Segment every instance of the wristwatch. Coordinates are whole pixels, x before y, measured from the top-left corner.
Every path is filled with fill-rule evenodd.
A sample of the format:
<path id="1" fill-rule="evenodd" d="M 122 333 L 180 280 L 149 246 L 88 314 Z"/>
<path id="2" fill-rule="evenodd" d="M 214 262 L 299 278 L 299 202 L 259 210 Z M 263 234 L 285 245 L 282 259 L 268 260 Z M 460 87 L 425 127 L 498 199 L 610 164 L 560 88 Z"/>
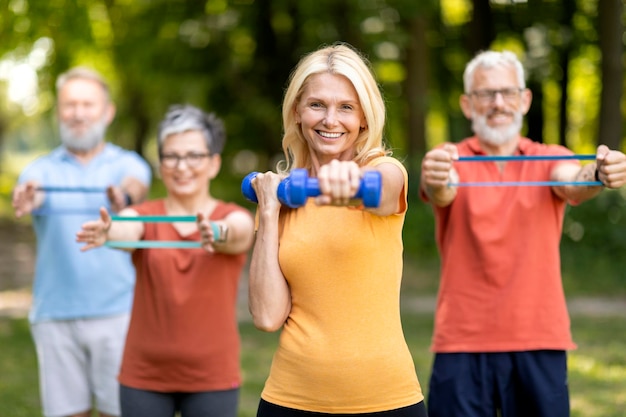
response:
<path id="1" fill-rule="evenodd" d="M 215 243 L 219 243 L 220 244 L 226 243 L 228 236 L 228 231 L 229 229 L 227 224 L 225 223 L 219 223 L 218 225 L 219 229 L 219 233 L 217 239 L 215 239 Z"/>

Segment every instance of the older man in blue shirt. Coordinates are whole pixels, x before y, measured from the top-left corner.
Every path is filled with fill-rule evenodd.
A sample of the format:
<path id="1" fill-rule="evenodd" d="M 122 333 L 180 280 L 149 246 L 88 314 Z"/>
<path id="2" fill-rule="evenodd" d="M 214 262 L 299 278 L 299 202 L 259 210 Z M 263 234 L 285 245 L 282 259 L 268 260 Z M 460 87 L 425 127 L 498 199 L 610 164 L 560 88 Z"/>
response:
<path id="1" fill-rule="evenodd" d="M 134 272 L 129 253 L 106 248 L 82 254 L 74 236 L 84 222 L 97 215 L 99 207 L 104 206 L 114 211 L 144 199 L 151 181 L 150 166 L 136 153 L 105 142 L 105 133 L 115 114 L 115 107 L 111 100 L 108 86 L 99 74 L 89 69 L 76 67 L 61 75 L 57 81 L 57 114 L 62 145 L 48 154 L 37 159 L 24 169 L 14 190 L 13 201 L 16 217 L 31 214 L 37 241 L 37 256 L 33 289 L 33 303 L 30 313 L 31 328 L 38 355 L 42 408 L 46 416 L 89 417 L 93 407 L 104 417 L 120 416 L 117 376 L 128 323 L 134 285 Z"/>

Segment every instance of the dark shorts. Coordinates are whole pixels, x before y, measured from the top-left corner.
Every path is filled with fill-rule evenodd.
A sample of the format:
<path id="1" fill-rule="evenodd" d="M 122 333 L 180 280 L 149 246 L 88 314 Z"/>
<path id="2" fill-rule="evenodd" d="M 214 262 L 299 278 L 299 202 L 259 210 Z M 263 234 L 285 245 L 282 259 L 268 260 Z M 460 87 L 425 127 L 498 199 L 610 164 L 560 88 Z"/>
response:
<path id="1" fill-rule="evenodd" d="M 428 396 L 428 412 L 430 417 L 493 417 L 497 415 L 504 417 L 568 417 L 570 413 L 567 377 L 567 356 L 565 351 L 542 350 L 538 351 L 491 353 L 440 353 L 435 355 Z"/>
<path id="2" fill-rule="evenodd" d="M 378 417 L 427 417 L 426 408 L 423 401 L 413 405 L 397 409 L 386 411 L 369 413 L 351 414 L 331 414 L 300 410 L 284 407 L 270 403 L 261 398 L 258 410 L 257 417 L 310 417 L 314 416 L 351 417 L 357 416 Z"/>
<path id="3" fill-rule="evenodd" d="M 179 415 L 183 417 L 237 417 L 239 389 L 188 393 L 166 393 L 136 389 L 120 385 L 120 397 L 122 417 L 173 417 Z"/>

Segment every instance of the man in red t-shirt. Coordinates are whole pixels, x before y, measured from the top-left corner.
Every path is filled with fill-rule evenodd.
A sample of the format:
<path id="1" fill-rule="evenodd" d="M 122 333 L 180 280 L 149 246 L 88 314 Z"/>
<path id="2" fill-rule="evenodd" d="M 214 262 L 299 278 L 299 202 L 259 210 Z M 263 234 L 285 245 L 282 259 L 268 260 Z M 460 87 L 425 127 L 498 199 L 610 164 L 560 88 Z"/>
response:
<path id="1" fill-rule="evenodd" d="M 466 118 L 471 120 L 475 136 L 454 144 L 445 144 L 427 153 L 422 162 L 420 193 L 423 199 L 433 205 L 436 219 L 436 236 L 442 266 L 432 349 L 435 353 L 428 401 L 429 417 L 491 417 L 497 413 L 501 416 L 569 417 L 566 350 L 576 348 L 571 337 L 569 319 L 561 279 L 559 246 L 566 203 L 576 204 L 592 198 L 601 192 L 603 186 L 573 184 L 600 181 L 605 187 L 620 188 L 626 181 L 626 155 L 602 145 L 596 150 L 596 162 L 584 165 L 567 158 L 572 152 L 561 146 L 540 144 L 520 136 L 523 118 L 530 106 L 532 95 L 525 87 L 523 66 L 513 53 L 489 51 L 478 54 L 467 66 L 464 75 L 464 92 L 459 101 Z M 456 184 L 476 182 L 528 184 L 532 182 L 550 182 L 553 186 L 500 186 L 460 187 Z M 481 155 L 512 157 L 517 160 L 459 161 L 459 157 Z M 551 156 L 545 159 L 531 160 L 525 156 Z"/>

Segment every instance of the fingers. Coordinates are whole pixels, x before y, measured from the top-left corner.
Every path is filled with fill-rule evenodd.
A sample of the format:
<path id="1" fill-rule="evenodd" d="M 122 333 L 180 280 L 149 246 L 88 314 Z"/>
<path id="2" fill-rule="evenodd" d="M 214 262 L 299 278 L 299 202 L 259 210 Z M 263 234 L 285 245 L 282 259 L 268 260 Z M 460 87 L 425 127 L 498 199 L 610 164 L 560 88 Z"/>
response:
<path id="1" fill-rule="evenodd" d="M 600 145 L 597 147 L 596 154 L 596 161 L 600 161 L 604 160 L 606 156 L 610 153 L 610 149 L 605 145 Z"/>
<path id="2" fill-rule="evenodd" d="M 321 166 L 317 174 L 318 181 L 321 195 L 315 199 L 318 204 L 348 205 L 359 188 L 361 180 L 361 171 L 359 166 L 353 161 L 345 161 L 333 160 L 328 164 Z"/>
<path id="3" fill-rule="evenodd" d="M 86 251 L 101 246 L 106 242 L 108 230 L 110 229 L 112 221 L 110 216 L 106 208 L 102 207 L 100 209 L 100 219 L 93 221 L 86 222 L 81 226 L 81 230 L 76 233 L 76 241 L 80 243 L 86 243 L 82 248 L 81 246 L 81 251 Z"/>
<path id="4" fill-rule="evenodd" d="M 421 181 L 427 186 L 435 189 L 440 188 L 447 187 L 453 172 L 453 162 L 458 159 L 458 150 L 456 146 L 451 144 L 446 144 L 443 147 L 431 150 L 425 155 L 422 161 Z"/>
<path id="5" fill-rule="evenodd" d="M 118 212 L 122 210 L 122 209 L 126 207 L 126 203 L 124 194 L 121 188 L 117 186 L 108 186 L 106 190 L 107 196 L 111 204 L 111 208 L 113 212 Z"/>
<path id="6" fill-rule="evenodd" d="M 100 216 L 101 220 L 105 226 L 106 230 L 108 230 L 109 229 L 112 222 L 111 217 L 106 208 L 105 207 L 101 207 L 99 211 L 100 211 Z"/>
<path id="7" fill-rule="evenodd" d="M 256 194 L 258 202 L 258 207 L 263 209 L 278 210 L 280 209 L 280 203 L 277 196 L 278 185 L 283 178 L 281 175 L 271 172 L 264 173 L 258 173 L 255 178 L 250 182 Z"/>
<path id="8" fill-rule="evenodd" d="M 93 222 L 88 222 L 82 225 L 82 229 L 76 233 L 76 242 L 80 243 L 84 243 L 86 244 L 79 249 L 82 251 L 86 251 L 94 248 L 100 246 L 96 243 L 101 232 L 100 226 L 101 222 L 99 221 L 91 221 Z"/>
<path id="9" fill-rule="evenodd" d="M 14 188 L 12 198 L 12 205 L 15 211 L 16 218 L 31 212 L 35 206 L 35 201 L 38 184 L 32 181 L 21 184 L 19 184 Z"/>
<path id="10" fill-rule="evenodd" d="M 449 154 L 451 159 L 454 160 L 458 160 L 459 156 L 458 153 L 458 149 L 456 145 L 451 144 L 447 143 L 441 148 Z"/>
<path id="11" fill-rule="evenodd" d="M 196 220 L 197 225 L 201 238 L 201 244 L 202 248 L 211 253 L 215 253 L 215 249 L 213 245 L 215 240 L 213 229 L 211 226 L 211 222 L 201 213 L 197 213 Z"/>
<path id="12" fill-rule="evenodd" d="M 24 197 L 26 186 L 23 184 L 19 184 L 14 188 L 12 198 L 12 205 L 15 211 L 16 216 L 20 218 L 23 213 L 23 209 L 22 209 Z"/>
<path id="13" fill-rule="evenodd" d="M 606 145 L 601 145 L 597 147 L 596 160 L 596 166 L 598 179 L 608 188 L 619 188 L 626 184 L 626 155 L 620 151 L 610 150 Z"/>
<path id="14" fill-rule="evenodd" d="M 85 252 L 92 249 L 96 248 L 98 246 L 91 244 L 87 244 L 81 247 L 80 246 L 80 251 L 83 252 Z"/>

